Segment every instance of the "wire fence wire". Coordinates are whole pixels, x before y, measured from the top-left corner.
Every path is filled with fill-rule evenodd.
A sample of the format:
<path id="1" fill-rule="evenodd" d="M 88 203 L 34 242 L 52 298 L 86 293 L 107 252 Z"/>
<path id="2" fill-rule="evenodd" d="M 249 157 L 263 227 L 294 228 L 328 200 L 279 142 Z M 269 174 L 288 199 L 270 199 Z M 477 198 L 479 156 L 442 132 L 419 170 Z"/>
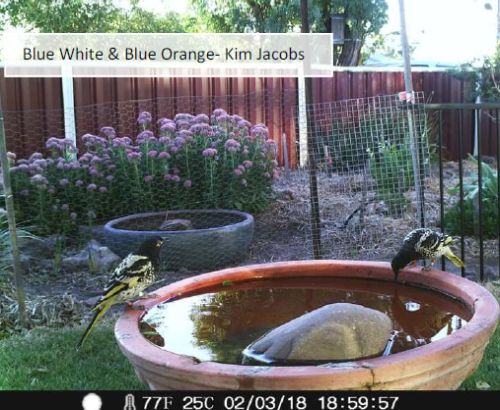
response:
<path id="1" fill-rule="evenodd" d="M 307 129 L 307 137 L 313 140 L 313 158 L 317 168 L 318 204 L 320 212 L 322 255 L 326 258 L 362 258 L 389 259 L 401 243 L 402 239 L 409 230 L 422 225 L 422 216 L 424 224 L 435 225 L 436 206 L 428 200 L 430 195 L 429 186 L 431 174 L 429 146 L 423 100 L 423 93 L 414 93 L 412 101 L 407 102 L 400 94 L 307 105 L 307 115 L 297 119 L 301 130 Z M 418 214 L 419 205 L 423 206 L 423 215 Z M 417 193 L 420 185 L 421 198 Z M 305 117 L 310 121 L 304 124 Z"/>
<path id="2" fill-rule="evenodd" d="M 419 226 L 415 180 L 421 181 L 425 197 L 430 174 L 428 146 L 422 93 L 415 93 L 415 104 L 402 101 L 395 95 L 300 106 L 295 90 L 212 97 L 178 97 L 108 103 L 75 108 L 77 139 L 63 138 L 64 114 L 62 110 L 5 112 L 6 133 L 11 156 L 11 169 L 17 220 L 23 225 L 35 226 L 37 234 L 50 238 L 54 251 L 49 255 L 58 271 L 98 269 L 96 260 L 107 257 L 100 244 L 121 257 L 134 250 L 148 236 L 157 235 L 167 238 L 162 254 L 163 270 L 201 272 L 236 265 L 312 258 L 310 177 L 304 138 L 312 138 L 319 191 L 317 201 L 320 211 L 320 233 L 324 258 L 371 259 L 388 260 L 410 228 Z M 411 131 L 415 133 L 419 152 L 416 170 L 412 160 Z M 431 221 L 436 210 L 426 205 L 426 222 Z M 38 261 L 34 259 L 25 265 L 35 271 Z M 286 164 L 301 164 L 305 166 L 283 169 Z M 88 261 L 87 265 L 77 264 L 78 258 Z M 301 111 L 311 121 L 306 125 Z"/>

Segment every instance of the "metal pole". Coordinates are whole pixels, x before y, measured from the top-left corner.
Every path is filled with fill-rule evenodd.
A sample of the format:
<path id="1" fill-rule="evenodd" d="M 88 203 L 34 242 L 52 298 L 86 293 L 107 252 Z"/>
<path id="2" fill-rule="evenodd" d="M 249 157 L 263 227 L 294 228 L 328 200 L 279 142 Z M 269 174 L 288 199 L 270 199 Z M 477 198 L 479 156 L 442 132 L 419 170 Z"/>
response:
<path id="1" fill-rule="evenodd" d="M 312 110 L 311 106 L 312 98 L 312 78 L 309 77 L 305 79 L 305 89 L 307 121 L 310 130 L 307 141 L 308 153 L 309 177 L 311 216 L 311 228 L 313 248 L 313 255 L 314 259 L 321 259 L 321 232 L 319 206 L 316 167 L 314 148 L 314 138 L 316 135 L 316 128 L 314 120 L 312 117 Z M 301 0 L 301 33 L 309 33 L 308 8 L 307 0 Z M 308 109 L 307 104 L 310 104 Z"/>
<path id="2" fill-rule="evenodd" d="M 13 269 L 16 288 L 18 307 L 18 313 L 21 326 L 26 326 L 26 311 L 25 296 L 20 258 L 17 242 L 17 236 L 13 196 L 11 186 L 9 160 L 8 160 L 5 136 L 4 121 L 1 100 L 1 92 L 0 95 L 0 158 L 3 180 L 3 186 L 8 223 L 11 244 L 11 248 L 13 263 Z"/>
<path id="3" fill-rule="evenodd" d="M 417 210 L 417 216 L 421 227 L 425 226 L 424 202 L 422 185 L 420 144 L 418 142 L 418 136 L 414 126 L 413 110 L 408 109 L 407 112 L 410 141 L 410 147 L 412 154 L 412 166 L 414 174 L 414 181 L 416 194 Z M 414 104 L 413 94 L 409 48 L 407 37 L 405 17 L 404 0 L 399 0 L 400 21 L 401 31 L 401 39 L 404 62 L 404 77 L 406 93 L 406 104 Z"/>
<path id="4" fill-rule="evenodd" d="M 290 178 L 290 171 L 288 157 L 288 148 L 287 135 L 286 133 L 282 133 L 282 141 L 283 155 L 285 174 L 285 178 L 288 179 Z"/>
<path id="5" fill-rule="evenodd" d="M 409 51 L 409 46 L 407 37 L 405 15 L 404 0 L 399 0 L 400 24 L 400 35 L 403 55 L 404 65 L 404 79 L 406 92 L 410 98 L 413 91 L 412 84 L 411 71 L 411 67 Z"/>

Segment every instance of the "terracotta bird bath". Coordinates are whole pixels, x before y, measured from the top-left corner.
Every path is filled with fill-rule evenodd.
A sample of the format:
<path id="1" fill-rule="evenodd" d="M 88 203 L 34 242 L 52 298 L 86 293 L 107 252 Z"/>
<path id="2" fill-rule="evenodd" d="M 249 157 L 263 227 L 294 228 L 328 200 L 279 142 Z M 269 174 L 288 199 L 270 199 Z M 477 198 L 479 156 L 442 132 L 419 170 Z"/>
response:
<path id="1" fill-rule="evenodd" d="M 400 279 L 405 285 L 436 291 L 442 294 L 444 299 L 454 298 L 460 300 L 470 312 L 471 316 L 467 324 L 453 333 L 429 344 L 387 356 L 335 364 L 331 366 L 268 366 L 236 365 L 211 362 L 200 362 L 190 357 L 180 355 L 164 350 L 148 341 L 139 331 L 139 322 L 144 312 L 130 309 L 121 315 L 115 327 L 115 334 L 119 347 L 133 365 L 139 378 L 151 389 L 208 389 L 281 390 L 327 390 L 366 389 L 389 390 L 405 389 L 416 390 L 455 389 L 478 367 L 487 344 L 496 327 L 499 315 L 499 307 L 495 298 L 483 287 L 473 282 L 449 273 L 435 270 L 423 273 L 418 267 L 401 271 Z M 305 278 L 359 278 L 371 281 L 393 281 L 393 275 L 389 263 L 375 262 L 322 260 L 275 263 L 226 269 L 194 277 L 171 284 L 155 291 L 157 297 L 142 303 L 149 309 L 166 300 L 227 282 L 236 283 L 257 279 L 290 278 L 296 277 Z"/>

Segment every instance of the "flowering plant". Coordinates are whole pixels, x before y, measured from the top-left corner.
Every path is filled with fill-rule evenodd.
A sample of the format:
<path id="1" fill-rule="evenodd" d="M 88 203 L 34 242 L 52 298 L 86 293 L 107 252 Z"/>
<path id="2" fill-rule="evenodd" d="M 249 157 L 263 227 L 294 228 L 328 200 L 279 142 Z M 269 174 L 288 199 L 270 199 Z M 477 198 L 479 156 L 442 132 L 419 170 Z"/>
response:
<path id="1" fill-rule="evenodd" d="M 121 136 L 111 127 L 102 127 L 98 135 L 86 134 L 81 137 L 81 152 L 80 156 L 72 141 L 66 138 L 51 138 L 46 142 L 47 154 L 35 153 L 26 159 L 11 159 L 11 172 L 19 217 L 36 223 L 43 233 L 74 229 L 80 224 L 90 224 L 126 214 L 157 210 L 207 208 L 236 208 L 253 212 L 262 210 L 269 204 L 272 180 L 278 176 L 277 163 L 277 147 L 264 124 L 253 125 L 237 115 L 230 115 L 222 109 L 217 109 L 210 115 L 177 114 L 173 119 L 161 118 L 154 123 L 150 112 L 141 112 L 138 118 L 139 133 L 134 140 L 128 136 Z"/>

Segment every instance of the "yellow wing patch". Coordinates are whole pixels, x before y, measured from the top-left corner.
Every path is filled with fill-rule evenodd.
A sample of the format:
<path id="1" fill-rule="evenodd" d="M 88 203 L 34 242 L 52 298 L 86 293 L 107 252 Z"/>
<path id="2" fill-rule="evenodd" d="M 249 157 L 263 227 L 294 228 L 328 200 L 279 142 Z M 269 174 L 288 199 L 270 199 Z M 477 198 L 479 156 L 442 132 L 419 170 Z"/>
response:
<path id="1" fill-rule="evenodd" d="M 101 307 L 109 302 L 113 299 L 119 296 L 120 292 L 130 288 L 133 288 L 138 285 L 139 277 L 136 276 L 132 277 L 126 277 L 121 281 L 116 283 L 116 285 L 112 287 L 109 291 L 103 294 L 101 301 L 97 303 L 95 307 L 93 308 L 94 310 Z"/>
<path id="2" fill-rule="evenodd" d="M 465 267 L 465 266 L 462 260 L 451 251 L 451 249 L 447 248 L 445 248 L 443 254 L 457 267 L 461 268 Z"/>

